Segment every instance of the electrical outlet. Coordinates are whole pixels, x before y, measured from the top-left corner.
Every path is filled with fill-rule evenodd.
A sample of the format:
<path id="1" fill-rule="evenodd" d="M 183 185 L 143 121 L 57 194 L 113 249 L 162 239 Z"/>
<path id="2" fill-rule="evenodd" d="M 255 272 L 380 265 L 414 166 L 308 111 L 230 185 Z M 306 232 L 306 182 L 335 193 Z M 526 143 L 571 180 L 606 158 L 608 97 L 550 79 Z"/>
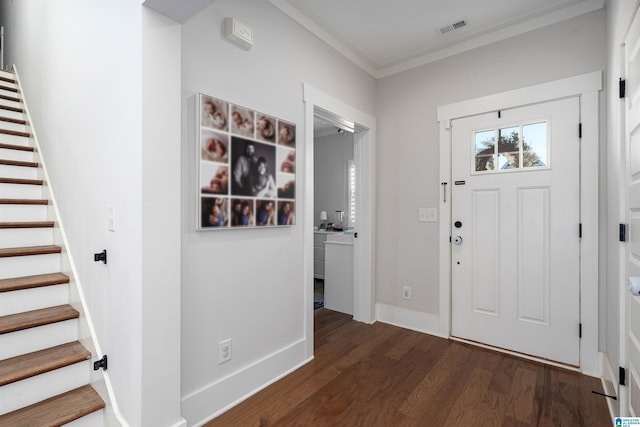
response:
<path id="1" fill-rule="evenodd" d="M 436 208 L 419 208 L 419 216 L 418 221 L 421 222 L 437 222 L 437 217 L 438 217 Z"/>
<path id="2" fill-rule="evenodd" d="M 230 339 L 225 339 L 227 340 L 220 341 L 219 344 L 219 363 L 221 364 L 229 361 L 232 357 L 232 340 Z"/>
<path id="3" fill-rule="evenodd" d="M 402 298 L 406 300 L 410 300 L 411 298 L 411 287 L 407 286 L 405 286 L 404 285 L 403 290 Z"/>

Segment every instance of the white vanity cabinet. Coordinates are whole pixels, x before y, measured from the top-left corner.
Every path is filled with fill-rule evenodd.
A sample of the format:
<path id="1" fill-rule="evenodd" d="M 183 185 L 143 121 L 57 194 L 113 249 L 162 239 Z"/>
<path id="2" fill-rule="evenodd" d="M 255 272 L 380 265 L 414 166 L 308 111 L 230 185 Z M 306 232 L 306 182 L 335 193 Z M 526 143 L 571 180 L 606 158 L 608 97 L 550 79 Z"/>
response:
<path id="1" fill-rule="evenodd" d="M 322 231 L 315 231 L 314 234 L 314 279 L 325 279 L 325 243 L 327 236 L 334 233 Z"/>
<path id="2" fill-rule="evenodd" d="M 354 239 L 353 235 L 333 234 L 328 237 L 325 243 L 325 250 L 326 270 L 324 286 L 325 298 L 324 306 L 328 309 L 353 315 L 354 271 L 353 267 L 354 253 Z"/>

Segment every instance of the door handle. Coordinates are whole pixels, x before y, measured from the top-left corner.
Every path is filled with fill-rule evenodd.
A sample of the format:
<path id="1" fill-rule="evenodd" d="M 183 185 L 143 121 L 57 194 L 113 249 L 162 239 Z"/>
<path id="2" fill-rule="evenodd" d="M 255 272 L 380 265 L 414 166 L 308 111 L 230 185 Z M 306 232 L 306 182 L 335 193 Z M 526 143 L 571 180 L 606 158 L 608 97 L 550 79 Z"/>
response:
<path id="1" fill-rule="evenodd" d="M 455 236 L 453 239 L 453 243 L 457 245 L 463 244 L 462 243 L 463 240 L 461 236 Z"/>

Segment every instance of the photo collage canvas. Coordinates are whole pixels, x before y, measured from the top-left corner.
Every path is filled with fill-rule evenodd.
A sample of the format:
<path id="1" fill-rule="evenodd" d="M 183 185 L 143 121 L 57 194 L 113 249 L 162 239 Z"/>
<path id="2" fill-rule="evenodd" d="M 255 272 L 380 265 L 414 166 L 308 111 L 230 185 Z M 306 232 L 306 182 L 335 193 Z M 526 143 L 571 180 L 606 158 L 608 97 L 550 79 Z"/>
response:
<path id="1" fill-rule="evenodd" d="M 199 94 L 197 98 L 198 123 L 199 207 L 198 230 L 287 226 L 295 224 L 296 124 L 204 94 Z"/>

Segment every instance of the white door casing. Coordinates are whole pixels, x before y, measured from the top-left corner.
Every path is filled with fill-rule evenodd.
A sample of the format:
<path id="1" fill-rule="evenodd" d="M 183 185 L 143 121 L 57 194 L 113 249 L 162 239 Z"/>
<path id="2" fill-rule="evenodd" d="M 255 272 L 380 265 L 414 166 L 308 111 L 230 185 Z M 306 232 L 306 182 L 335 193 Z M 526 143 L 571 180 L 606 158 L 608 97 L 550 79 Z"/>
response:
<path id="1" fill-rule="evenodd" d="M 599 123 L 599 92 L 602 88 L 602 72 L 597 71 L 548 82 L 442 106 L 438 108 L 438 119 L 440 126 L 440 178 L 441 184 L 439 237 L 440 241 L 440 261 L 439 332 L 441 336 L 451 336 L 451 245 L 450 240 L 452 224 L 451 211 L 451 189 L 453 185 L 451 169 L 451 148 L 452 134 L 451 123 L 454 119 L 545 102 L 575 96 L 579 97 L 582 128 L 580 167 L 580 206 L 582 230 L 580 268 L 580 308 L 582 327 L 582 337 L 580 341 L 580 369 L 583 373 L 600 377 L 602 369 L 602 357 L 598 350 L 598 208 Z"/>
<path id="2" fill-rule="evenodd" d="M 625 175 L 626 199 L 625 220 L 629 228 L 627 235 L 628 239 L 625 248 L 625 266 L 626 274 L 622 277 L 640 277 L 640 15 L 637 11 L 624 41 L 624 59 L 626 79 L 626 94 L 624 111 L 625 131 Z M 621 393 L 628 393 L 621 400 L 627 402 L 626 408 L 621 407 L 621 411 L 628 411 L 623 415 L 636 416 L 640 415 L 640 296 L 636 296 L 626 292 L 625 303 L 626 307 L 623 327 L 626 353 L 625 357 L 628 375 L 625 388 L 621 388 Z"/>
<path id="3" fill-rule="evenodd" d="M 579 101 L 577 97 L 564 99 L 457 119 L 452 122 L 452 218 L 454 225 L 452 235 L 460 238 L 452 247 L 452 336 L 574 366 L 579 366 L 579 133 Z M 540 146 L 524 154 L 515 151 L 526 142 L 528 148 L 535 139 Z M 494 153 L 496 140 L 500 154 L 497 159 Z M 483 153 L 476 157 L 477 149 Z"/>
<path id="4" fill-rule="evenodd" d="M 305 320 L 306 352 L 307 360 L 313 356 L 313 290 L 313 196 L 314 178 L 313 143 L 314 139 L 313 130 L 314 117 L 318 108 L 327 112 L 339 123 L 354 128 L 354 160 L 356 164 L 356 180 L 358 187 L 356 217 L 358 238 L 354 240 L 354 320 L 373 324 L 375 317 L 374 249 L 375 242 L 374 228 L 375 220 L 374 210 L 375 202 L 375 146 L 376 124 L 375 118 L 305 83 L 303 89 L 305 108 L 305 138 L 304 159 L 305 187 L 302 191 L 304 200 L 303 227 L 304 252 Z"/>

